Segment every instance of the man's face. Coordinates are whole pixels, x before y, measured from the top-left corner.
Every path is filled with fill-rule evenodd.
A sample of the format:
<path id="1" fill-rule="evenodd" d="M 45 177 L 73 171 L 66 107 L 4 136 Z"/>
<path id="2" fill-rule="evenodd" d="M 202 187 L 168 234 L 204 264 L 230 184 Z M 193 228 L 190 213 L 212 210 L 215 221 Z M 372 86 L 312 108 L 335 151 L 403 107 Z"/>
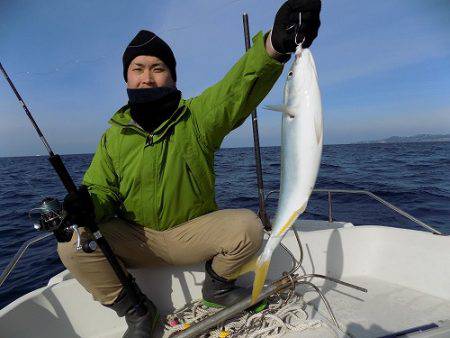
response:
<path id="1" fill-rule="evenodd" d="M 139 55 L 130 64 L 127 71 L 127 88 L 132 89 L 162 87 L 175 87 L 176 85 L 173 80 L 169 69 L 163 61 L 156 57 L 144 55 Z"/>

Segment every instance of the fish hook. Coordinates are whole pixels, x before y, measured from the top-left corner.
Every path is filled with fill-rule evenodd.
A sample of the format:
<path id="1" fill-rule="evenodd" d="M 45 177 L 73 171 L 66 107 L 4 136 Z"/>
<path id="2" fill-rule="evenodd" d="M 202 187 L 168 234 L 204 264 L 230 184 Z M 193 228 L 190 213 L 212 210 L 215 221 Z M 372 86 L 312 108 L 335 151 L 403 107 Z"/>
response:
<path id="1" fill-rule="evenodd" d="M 298 33 L 298 32 L 297 30 L 295 37 L 295 42 L 298 47 L 299 45 L 301 49 L 302 47 L 302 46 L 305 40 L 305 38 L 304 36 L 301 42 L 299 42 L 297 41 Z"/>
<path id="2" fill-rule="evenodd" d="M 294 41 L 297 46 L 300 46 L 301 49 L 302 47 L 303 42 L 304 44 L 305 38 L 304 36 L 301 42 L 298 42 L 298 37 L 301 25 L 302 20 L 302 16 L 300 11 L 299 13 L 299 20 L 298 24 L 295 24 L 295 36 Z"/>

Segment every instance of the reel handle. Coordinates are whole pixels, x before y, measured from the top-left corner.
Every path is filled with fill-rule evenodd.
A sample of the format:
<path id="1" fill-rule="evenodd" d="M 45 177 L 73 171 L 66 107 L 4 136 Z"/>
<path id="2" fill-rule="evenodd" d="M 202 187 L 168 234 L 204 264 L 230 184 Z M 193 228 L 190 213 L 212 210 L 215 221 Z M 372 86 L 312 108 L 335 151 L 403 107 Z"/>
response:
<path id="1" fill-rule="evenodd" d="M 94 252 L 97 248 L 97 244 L 96 241 L 92 240 L 82 241 L 81 234 L 80 234 L 78 225 L 73 224 L 71 227 L 77 236 L 77 243 L 76 250 L 78 251 L 82 250 L 86 253 L 90 253 Z"/>
<path id="2" fill-rule="evenodd" d="M 97 244 L 96 242 L 92 240 L 93 241 L 87 241 L 82 244 L 82 250 L 86 253 L 90 253 L 94 252 L 97 248 Z"/>

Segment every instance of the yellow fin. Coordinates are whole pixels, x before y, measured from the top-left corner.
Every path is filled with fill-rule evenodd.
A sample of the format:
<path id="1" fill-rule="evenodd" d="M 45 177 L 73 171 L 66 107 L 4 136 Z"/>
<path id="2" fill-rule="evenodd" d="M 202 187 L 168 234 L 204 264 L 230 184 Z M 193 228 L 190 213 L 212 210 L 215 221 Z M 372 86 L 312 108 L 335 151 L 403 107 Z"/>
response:
<path id="1" fill-rule="evenodd" d="M 278 230 L 277 236 L 282 236 L 292 225 L 298 217 L 298 212 L 294 212 L 290 217 L 287 222 L 283 225 L 279 231 Z"/>
<path id="2" fill-rule="evenodd" d="M 231 279 L 235 279 L 242 275 L 246 274 L 246 273 L 254 271 L 257 265 L 258 255 L 256 255 L 249 260 L 236 270 L 229 278 Z"/>
<path id="3" fill-rule="evenodd" d="M 262 265 L 257 266 L 255 272 L 255 277 L 253 285 L 252 296 L 252 304 L 255 304 L 263 288 L 267 275 L 270 263 L 270 259 L 262 263 Z"/>
<path id="4" fill-rule="evenodd" d="M 282 226 L 280 230 L 278 231 L 277 236 L 281 236 L 289 229 L 299 216 L 301 214 L 306 210 L 307 204 L 307 200 L 303 205 L 292 214 L 286 223 Z"/>

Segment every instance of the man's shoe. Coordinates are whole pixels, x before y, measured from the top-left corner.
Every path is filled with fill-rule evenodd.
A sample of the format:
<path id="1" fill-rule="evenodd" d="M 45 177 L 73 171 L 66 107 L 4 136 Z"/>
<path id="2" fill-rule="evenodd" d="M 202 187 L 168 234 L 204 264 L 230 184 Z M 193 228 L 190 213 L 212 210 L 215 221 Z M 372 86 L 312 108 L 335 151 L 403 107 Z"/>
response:
<path id="1" fill-rule="evenodd" d="M 208 260 L 205 265 L 205 280 L 202 288 L 203 302 L 205 306 L 218 308 L 221 307 L 228 307 L 251 295 L 251 289 L 241 287 L 235 285 L 236 280 L 228 280 L 218 275 L 213 271 L 211 266 L 212 260 Z M 262 301 L 248 309 L 254 312 L 260 312 L 266 307 L 267 303 L 266 301 Z"/>
<path id="2" fill-rule="evenodd" d="M 128 325 L 128 328 L 122 338 L 151 338 L 157 325 L 159 318 L 159 314 L 155 305 L 142 293 L 137 289 L 140 295 L 140 303 L 146 310 L 144 314 L 139 314 L 131 299 L 130 295 L 123 289 L 116 301 L 111 305 L 105 305 L 105 306 L 114 310 L 120 318 L 124 316 Z"/>

